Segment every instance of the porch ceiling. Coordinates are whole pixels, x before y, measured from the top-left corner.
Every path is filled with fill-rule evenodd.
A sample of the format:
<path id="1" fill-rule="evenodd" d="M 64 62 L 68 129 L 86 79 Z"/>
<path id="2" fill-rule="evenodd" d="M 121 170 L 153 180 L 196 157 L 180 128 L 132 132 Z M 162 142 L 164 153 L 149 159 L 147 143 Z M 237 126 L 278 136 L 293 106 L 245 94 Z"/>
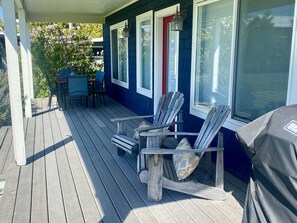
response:
<path id="1" fill-rule="evenodd" d="M 112 13 L 133 3 L 138 0 L 83 0 L 85 1 L 77 0 L 23 0 L 23 5 L 27 13 L 29 21 L 36 22 L 70 22 L 101 23 L 105 23 L 105 17 Z"/>

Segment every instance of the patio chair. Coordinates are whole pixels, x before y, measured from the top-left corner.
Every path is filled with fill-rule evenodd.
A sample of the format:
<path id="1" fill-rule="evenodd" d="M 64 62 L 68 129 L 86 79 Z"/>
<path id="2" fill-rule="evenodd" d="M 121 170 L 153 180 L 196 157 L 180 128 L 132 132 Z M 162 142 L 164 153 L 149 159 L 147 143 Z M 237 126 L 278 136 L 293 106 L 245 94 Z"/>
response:
<path id="1" fill-rule="evenodd" d="M 164 131 L 173 125 L 179 123 L 174 121 L 184 102 L 184 95 L 179 92 L 170 92 L 165 95 L 161 96 L 158 105 L 155 115 L 138 116 L 119 118 L 112 119 L 111 121 L 117 122 L 117 133 L 113 136 L 111 140 L 113 144 L 117 147 L 117 151 L 119 156 L 124 156 L 126 152 L 134 155 L 138 155 L 140 150 L 145 146 L 145 137 L 139 137 L 139 133 L 145 131 Z M 140 127 L 135 129 L 135 133 L 136 139 L 127 136 L 127 132 L 125 126 L 126 121 L 137 119 L 143 119 L 146 118 L 154 118 L 152 124 L 148 124 L 142 125 Z"/>
<path id="2" fill-rule="evenodd" d="M 50 79 L 50 78 L 47 73 L 44 73 L 45 78 L 48 85 L 50 94 L 49 96 L 48 107 L 51 108 L 52 99 L 53 95 L 57 95 L 55 96 L 59 97 L 57 96 L 62 95 L 62 102 L 63 100 L 64 90 L 61 91 L 63 91 L 62 94 L 59 94 L 58 87 L 57 89 L 56 84 L 53 83 Z M 58 102 L 60 99 L 61 98 L 57 98 Z"/>
<path id="3" fill-rule="evenodd" d="M 102 103 L 102 101 L 105 106 L 106 106 L 106 104 L 104 96 L 105 92 L 104 85 L 104 79 L 105 73 L 101 71 L 96 71 L 96 73 L 94 85 L 92 90 L 92 94 L 94 94 L 98 96 L 100 100 L 100 103 Z"/>
<path id="4" fill-rule="evenodd" d="M 59 72 L 59 76 L 57 77 L 61 78 L 65 78 L 66 79 L 69 74 L 70 76 L 71 71 L 67 70 L 66 68 L 62 68 Z"/>
<path id="5" fill-rule="evenodd" d="M 172 190 L 200 197 L 208 199 L 218 200 L 222 200 L 226 199 L 226 194 L 224 190 L 223 144 L 223 135 L 219 133 L 217 147 L 208 147 L 217 134 L 230 112 L 229 106 L 220 106 L 210 110 L 199 133 L 173 132 L 145 132 L 140 134 L 147 137 L 147 148 L 143 148 L 140 155 L 138 156 L 139 174 L 140 181 L 148 184 L 148 199 L 154 201 L 158 201 L 162 199 L 162 188 L 166 188 Z M 158 139 L 161 135 L 180 136 L 180 135 L 193 136 L 197 136 L 196 140 L 192 149 L 186 138 L 182 139 L 179 143 L 176 149 L 165 149 L 158 146 Z M 202 176 L 197 167 L 203 165 L 200 161 L 204 154 L 211 152 L 217 152 L 215 184 L 209 179 L 208 174 L 211 168 L 211 159 L 206 159 L 205 166 L 206 175 Z M 170 155 L 170 158 L 166 157 Z"/>
<path id="6" fill-rule="evenodd" d="M 86 101 L 86 108 L 88 108 L 88 97 L 89 93 L 88 86 L 88 77 L 84 75 L 69 75 L 67 78 L 67 97 L 69 101 L 69 102 L 71 106 L 71 102 L 72 98 L 80 98 L 82 99 L 84 97 Z M 65 109 L 67 109 L 67 102 L 65 99 Z"/>

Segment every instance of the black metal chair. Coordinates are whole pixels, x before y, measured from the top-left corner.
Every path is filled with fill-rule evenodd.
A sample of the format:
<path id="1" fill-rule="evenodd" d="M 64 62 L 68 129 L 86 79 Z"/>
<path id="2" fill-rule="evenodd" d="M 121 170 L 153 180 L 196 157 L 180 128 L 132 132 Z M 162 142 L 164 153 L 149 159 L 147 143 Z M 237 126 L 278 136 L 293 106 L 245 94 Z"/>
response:
<path id="1" fill-rule="evenodd" d="M 100 100 L 100 102 L 101 104 L 103 100 L 103 103 L 106 107 L 106 104 L 104 96 L 105 92 L 104 83 L 104 79 L 105 73 L 102 71 L 96 71 L 95 81 L 93 91 L 92 93 L 97 95 L 99 98 Z M 102 96 L 102 100 L 101 98 Z"/>
<path id="2" fill-rule="evenodd" d="M 53 95 L 56 95 L 58 98 L 59 94 L 58 89 L 56 85 L 56 84 L 53 83 L 50 79 L 49 75 L 46 73 L 44 73 L 45 78 L 48 85 L 50 94 L 49 96 L 48 107 L 51 108 L 52 99 Z M 60 100 L 59 97 L 58 100 Z M 62 100 L 63 102 L 63 97 Z M 63 95 L 62 93 L 61 95 Z"/>

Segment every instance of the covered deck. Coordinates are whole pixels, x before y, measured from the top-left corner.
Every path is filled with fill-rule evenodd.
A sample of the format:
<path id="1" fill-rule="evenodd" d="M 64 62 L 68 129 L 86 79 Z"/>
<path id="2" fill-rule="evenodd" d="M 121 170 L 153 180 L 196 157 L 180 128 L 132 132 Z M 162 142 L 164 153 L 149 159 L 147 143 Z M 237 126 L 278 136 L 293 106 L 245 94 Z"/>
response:
<path id="1" fill-rule="evenodd" d="M 33 117 L 24 119 L 27 166 L 16 166 L 14 159 L 11 127 L 1 127 L 0 132 L 0 175 L 5 176 L 6 180 L 3 194 L 0 198 L 0 222 L 112 222 L 241 222 L 246 189 L 247 185 L 227 172 L 225 172 L 225 189 L 228 193 L 226 201 L 211 201 L 164 189 L 163 198 L 160 202 L 151 202 L 147 200 L 147 187 L 139 181 L 136 172 L 136 158 L 128 154 L 123 157 L 118 157 L 116 149 L 110 140 L 116 129 L 115 123 L 109 121 L 112 118 L 136 114 L 107 97 L 107 106 L 98 105 L 96 109 L 85 109 L 79 106 L 65 110 L 58 109 L 54 99 L 50 111 L 47 107 L 48 99 L 34 99 L 32 105 Z M 140 121 L 136 122 L 131 121 L 127 127 L 131 133 Z"/>

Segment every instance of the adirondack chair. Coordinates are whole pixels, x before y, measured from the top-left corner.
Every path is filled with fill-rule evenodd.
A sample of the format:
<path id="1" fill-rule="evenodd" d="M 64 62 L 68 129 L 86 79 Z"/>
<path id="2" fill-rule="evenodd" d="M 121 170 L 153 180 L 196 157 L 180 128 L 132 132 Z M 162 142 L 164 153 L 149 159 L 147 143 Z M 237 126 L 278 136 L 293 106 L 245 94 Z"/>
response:
<path id="1" fill-rule="evenodd" d="M 156 111 L 155 115 L 138 116 L 119 118 L 112 119 L 110 120 L 117 123 L 117 133 L 113 136 L 111 140 L 113 144 L 117 147 L 117 151 L 119 156 L 124 156 L 126 152 L 134 155 L 138 155 L 140 150 L 145 146 L 145 137 L 140 137 L 136 140 L 132 138 L 127 136 L 127 131 L 125 127 L 125 122 L 134 119 L 154 118 L 153 121 L 152 126 L 148 127 L 142 127 L 135 129 L 135 132 L 139 134 L 141 132 L 152 130 L 161 129 L 167 129 L 174 124 L 178 124 L 180 122 L 174 122 L 174 121 L 184 102 L 184 97 L 182 93 L 178 92 L 170 92 L 165 95 L 161 96 Z"/>
<path id="2" fill-rule="evenodd" d="M 141 182 L 148 184 L 148 199 L 154 201 L 158 201 L 162 199 L 162 188 L 165 188 L 189 194 L 208 199 L 219 200 L 224 200 L 226 196 L 224 189 L 224 183 L 223 152 L 223 137 L 222 133 L 219 133 L 217 147 L 209 147 L 210 144 L 219 131 L 230 112 L 229 106 L 220 106 L 210 110 L 199 133 L 173 132 L 147 132 L 139 133 L 143 136 L 147 137 L 147 148 L 143 148 L 140 155 L 138 157 L 139 178 Z M 196 154 L 201 158 L 205 153 L 217 151 L 215 184 L 211 185 L 197 181 L 197 177 L 199 176 L 198 167 L 202 162 L 200 162 L 191 175 L 182 181 L 178 180 L 174 165 L 172 159 L 166 159 L 162 156 L 168 156 L 168 154 L 174 154 L 189 153 Z M 182 149 L 184 150 L 158 148 L 158 138 L 161 134 L 169 136 L 175 135 L 176 136 L 186 135 L 187 137 L 192 136 L 197 136 L 193 149 Z M 209 158 L 205 164 L 207 174 L 208 173 L 211 165 L 211 160 Z M 203 181 L 211 181 L 204 178 Z"/>

